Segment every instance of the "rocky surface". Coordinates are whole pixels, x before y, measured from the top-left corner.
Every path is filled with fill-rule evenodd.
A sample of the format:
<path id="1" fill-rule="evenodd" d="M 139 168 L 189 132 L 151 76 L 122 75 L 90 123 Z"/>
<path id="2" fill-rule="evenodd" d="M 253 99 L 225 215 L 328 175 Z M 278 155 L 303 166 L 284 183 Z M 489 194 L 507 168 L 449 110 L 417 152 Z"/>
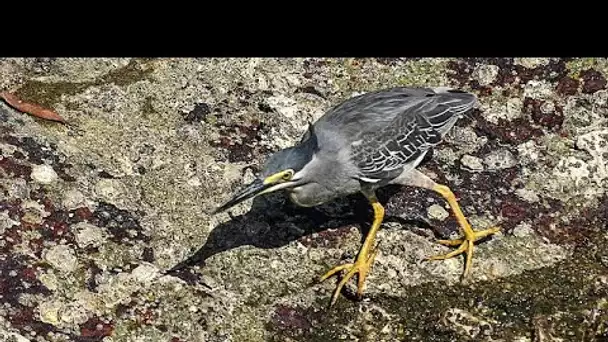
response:
<path id="1" fill-rule="evenodd" d="M 608 59 L 57 59 L 0 59 L 0 86 L 26 100 L 56 109 L 71 125 L 42 121 L 0 104 L 0 339 L 8 341 L 401 341 L 600 341 L 608 339 L 608 93 L 606 86 Z M 332 309 L 326 307 L 336 282 L 317 283 L 322 272 L 355 256 L 371 218 L 371 210 L 362 196 L 353 196 L 316 208 L 298 209 L 276 193 L 212 217 L 208 212 L 254 175 L 267 153 L 294 143 L 313 120 L 338 101 L 363 91 L 396 85 L 455 86 L 478 94 L 481 106 L 463 119 L 420 170 L 452 188 L 476 230 L 499 224 L 502 232 L 477 245 L 471 281 L 460 283 L 463 257 L 427 263 L 422 258 L 450 250 L 434 240 L 458 236 L 457 225 L 445 202 L 438 195 L 414 188 L 386 188 L 379 194 L 389 215 L 379 234 L 380 249 L 362 301 L 352 299 L 353 283 Z M 178 264 L 184 267 L 174 272 L 165 272 Z"/>

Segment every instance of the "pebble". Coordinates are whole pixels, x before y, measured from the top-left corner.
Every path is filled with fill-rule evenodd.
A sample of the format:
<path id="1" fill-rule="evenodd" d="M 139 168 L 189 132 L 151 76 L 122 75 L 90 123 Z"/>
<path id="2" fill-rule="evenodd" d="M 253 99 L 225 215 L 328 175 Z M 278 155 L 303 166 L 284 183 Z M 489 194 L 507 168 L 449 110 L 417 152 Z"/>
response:
<path id="1" fill-rule="evenodd" d="M 20 222 L 12 220 L 6 212 L 0 212 L 0 234 L 4 234 L 5 230 L 10 228 L 13 226 L 18 225 L 21 223 Z"/>
<path id="2" fill-rule="evenodd" d="M 443 221 L 447 218 L 449 217 L 449 213 L 441 206 L 437 204 L 433 204 L 428 208 L 427 213 L 429 218 L 438 220 Z"/>
<path id="3" fill-rule="evenodd" d="M 35 181 L 42 184 L 50 184 L 57 180 L 58 176 L 56 172 L 53 169 L 53 168 L 45 164 L 40 165 L 36 165 L 32 167 L 31 178 Z"/>
<path id="4" fill-rule="evenodd" d="M 44 255 L 44 259 L 56 269 L 67 273 L 72 272 L 77 269 L 78 262 L 76 257 L 72 249 L 66 245 L 58 245 L 48 249 Z"/>
<path id="5" fill-rule="evenodd" d="M 473 78 L 478 81 L 481 86 L 485 86 L 491 84 L 496 78 L 498 74 L 500 69 L 498 66 L 489 64 L 482 64 L 475 68 L 472 74 Z"/>
<path id="6" fill-rule="evenodd" d="M 47 272 L 40 275 L 39 279 L 42 284 L 48 289 L 52 291 L 55 291 L 58 287 L 58 281 L 56 276 L 52 273 Z"/>
<path id="7" fill-rule="evenodd" d="M 158 276 L 159 272 L 158 268 L 153 265 L 149 264 L 142 264 L 137 267 L 132 271 L 131 275 L 136 281 L 141 282 L 147 282 L 152 280 Z"/>
<path id="8" fill-rule="evenodd" d="M 100 197 L 107 201 L 111 202 L 118 198 L 125 192 L 125 188 L 123 184 L 119 181 L 114 179 L 101 179 L 96 183 L 95 188 L 95 193 Z"/>
<path id="9" fill-rule="evenodd" d="M 71 227 L 75 232 L 75 236 L 76 242 L 79 247 L 83 248 L 89 246 L 97 247 L 102 243 L 104 239 L 103 230 L 96 226 L 86 222 L 81 222 Z"/>
<path id="10" fill-rule="evenodd" d="M 522 223 L 518 225 L 513 229 L 513 235 L 516 237 L 520 238 L 527 237 L 533 235 L 534 232 L 530 224 L 526 223 Z"/>
<path id="11" fill-rule="evenodd" d="M 484 162 L 490 170 L 495 170 L 511 168 L 517 164 L 517 160 L 511 152 L 505 149 L 501 149 L 490 152 L 484 159 Z"/>
<path id="12" fill-rule="evenodd" d="M 18 334 L 19 333 L 8 332 L 0 328 L 0 340 L 3 341 L 25 342 L 31 342 L 31 341 L 22 335 Z"/>
<path id="13" fill-rule="evenodd" d="M 463 168 L 470 171 L 482 171 L 484 168 L 481 159 L 477 157 L 469 155 L 465 155 L 461 157 L 462 168 Z"/>
<path id="14" fill-rule="evenodd" d="M 546 65 L 550 63 L 550 58 L 532 58 L 527 57 L 523 58 L 514 58 L 514 64 L 519 65 L 520 65 L 526 68 L 533 69 L 537 67 Z"/>
<path id="15" fill-rule="evenodd" d="M 83 194 L 79 191 L 74 189 L 70 190 L 68 190 L 64 195 L 62 202 L 63 207 L 68 210 L 73 210 L 85 205 L 85 198 Z"/>
<path id="16" fill-rule="evenodd" d="M 50 325 L 57 326 L 59 323 L 59 311 L 61 308 L 61 303 L 56 301 L 51 301 L 47 302 L 44 302 L 40 304 L 38 308 L 40 319 L 43 323 L 52 324 Z"/>

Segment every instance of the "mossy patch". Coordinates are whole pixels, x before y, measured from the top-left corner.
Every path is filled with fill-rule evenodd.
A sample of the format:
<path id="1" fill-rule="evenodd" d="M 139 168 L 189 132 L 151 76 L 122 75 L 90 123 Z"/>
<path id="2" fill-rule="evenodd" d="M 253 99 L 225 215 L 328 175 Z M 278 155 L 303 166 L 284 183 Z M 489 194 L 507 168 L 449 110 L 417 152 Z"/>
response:
<path id="1" fill-rule="evenodd" d="M 16 92 L 17 96 L 25 101 L 37 103 L 47 107 L 51 107 L 58 102 L 62 95 L 73 95 L 79 93 L 92 86 L 98 86 L 112 83 L 118 86 L 125 86 L 148 78 L 153 69 L 147 66 L 149 60 L 133 59 L 126 66 L 113 70 L 102 76 L 92 81 L 86 82 L 67 82 L 63 81 L 50 83 L 33 80 L 26 81 Z"/>
<path id="2" fill-rule="evenodd" d="M 480 282 L 469 285 L 449 286 L 443 283 L 429 283 L 412 287 L 408 296 L 404 298 L 387 295 L 375 296 L 369 299 L 374 305 L 361 305 L 341 298 L 332 309 L 326 309 L 329 298 L 320 298 L 313 306 L 291 312 L 289 316 L 312 326 L 296 337 L 291 330 L 276 324 L 276 319 L 268 321 L 267 328 L 279 341 L 281 337 L 294 338 L 299 341 L 320 341 L 337 340 L 345 336 L 355 336 L 362 340 L 384 340 L 405 339 L 413 341 L 453 341 L 462 339 L 447 323 L 444 316 L 449 309 L 457 309 L 493 322 L 489 333 L 493 339 L 513 340 L 517 337 L 533 335 L 536 317 L 552 317 L 553 335 L 570 340 L 580 340 L 584 330 L 582 324 L 587 317 L 584 310 L 591 310 L 608 295 L 607 288 L 597 287 L 595 280 L 607 271 L 597 259 L 608 254 L 605 237 L 595 236 L 597 249 L 576 251 L 573 257 L 551 267 L 526 271 L 521 274 L 496 281 Z M 381 315 L 376 315 L 376 305 L 386 311 Z"/>
<path id="3" fill-rule="evenodd" d="M 606 76 L 608 72 L 608 59 L 602 58 L 577 58 L 569 61 L 566 64 L 568 71 L 569 76 L 575 79 L 580 79 L 580 72 L 590 69 L 594 69 L 600 71 Z"/>
<path id="4" fill-rule="evenodd" d="M 446 70 L 447 66 L 447 60 L 441 59 L 423 59 L 425 60 L 411 61 L 404 63 L 402 72 L 404 74 L 398 78 L 397 83 L 400 86 L 417 86 L 419 85 L 433 87 L 447 86 Z"/>

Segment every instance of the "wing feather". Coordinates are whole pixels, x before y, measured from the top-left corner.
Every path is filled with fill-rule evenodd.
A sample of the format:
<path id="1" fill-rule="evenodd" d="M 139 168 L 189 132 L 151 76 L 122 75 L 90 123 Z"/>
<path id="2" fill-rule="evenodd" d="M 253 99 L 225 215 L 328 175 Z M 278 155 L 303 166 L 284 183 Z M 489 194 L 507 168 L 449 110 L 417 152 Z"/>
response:
<path id="1" fill-rule="evenodd" d="M 430 88 L 398 88 L 370 95 L 334 108 L 341 111 L 339 118 L 333 118 L 345 124 L 354 123 L 359 119 L 359 126 L 350 129 L 351 138 L 358 143 L 351 145 L 351 159 L 359 169 L 361 181 L 374 182 L 398 176 L 405 168 L 416 167 L 430 148 L 440 143 L 445 135 L 462 115 L 473 107 L 477 98 L 472 94 L 461 92 L 440 91 Z M 361 124 L 370 123 L 369 129 L 362 129 Z M 357 106 L 355 102 L 362 102 L 364 106 Z M 382 118 L 372 122 L 372 118 Z"/>

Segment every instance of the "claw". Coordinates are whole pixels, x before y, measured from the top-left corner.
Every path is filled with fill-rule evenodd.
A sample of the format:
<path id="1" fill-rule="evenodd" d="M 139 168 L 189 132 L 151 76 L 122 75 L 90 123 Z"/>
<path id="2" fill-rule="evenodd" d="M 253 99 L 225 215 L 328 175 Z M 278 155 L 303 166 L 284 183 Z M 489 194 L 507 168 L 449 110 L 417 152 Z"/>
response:
<path id="1" fill-rule="evenodd" d="M 375 237 L 384 217 L 384 209 L 377 199 L 373 192 L 364 192 L 371 204 L 374 211 L 374 220 L 356 259 L 355 263 L 350 263 L 337 266 L 325 273 L 320 279 L 321 282 L 343 270 L 347 270 L 347 273 L 337 286 L 332 296 L 329 307 L 334 305 L 344 285 L 356 274 L 358 275 L 357 290 L 358 297 L 361 298 L 362 296 L 364 284 L 378 251 L 379 244 L 374 248 Z"/>
<path id="2" fill-rule="evenodd" d="M 345 264 L 337 266 L 332 269 L 324 274 L 320 279 L 320 282 L 322 282 L 333 275 L 345 269 L 352 267 L 354 265 L 351 263 L 347 263 L 349 264 Z"/>
<path id="3" fill-rule="evenodd" d="M 365 250 L 358 256 L 356 262 L 340 265 L 333 268 L 324 274 L 319 281 L 323 281 L 343 270 L 348 270 L 347 274 L 344 276 L 334 290 L 330 303 L 330 307 L 334 305 L 342 289 L 349 280 L 356 274 L 358 275 L 357 288 L 357 296 L 361 299 L 365 282 L 378 251 L 377 247 L 368 254 Z"/>
<path id="4" fill-rule="evenodd" d="M 487 236 L 497 233 L 500 229 L 496 227 L 476 232 L 469 227 L 464 230 L 466 233 L 464 238 L 453 240 L 438 240 L 438 243 L 449 246 L 459 246 L 459 248 L 447 254 L 431 256 L 426 258 L 426 260 L 445 260 L 466 252 L 467 254 L 464 273 L 463 274 L 463 278 L 467 278 L 469 276 L 472 263 L 472 258 L 474 247 L 474 242 Z M 473 234 L 469 234 L 468 230 L 472 230 Z"/>

